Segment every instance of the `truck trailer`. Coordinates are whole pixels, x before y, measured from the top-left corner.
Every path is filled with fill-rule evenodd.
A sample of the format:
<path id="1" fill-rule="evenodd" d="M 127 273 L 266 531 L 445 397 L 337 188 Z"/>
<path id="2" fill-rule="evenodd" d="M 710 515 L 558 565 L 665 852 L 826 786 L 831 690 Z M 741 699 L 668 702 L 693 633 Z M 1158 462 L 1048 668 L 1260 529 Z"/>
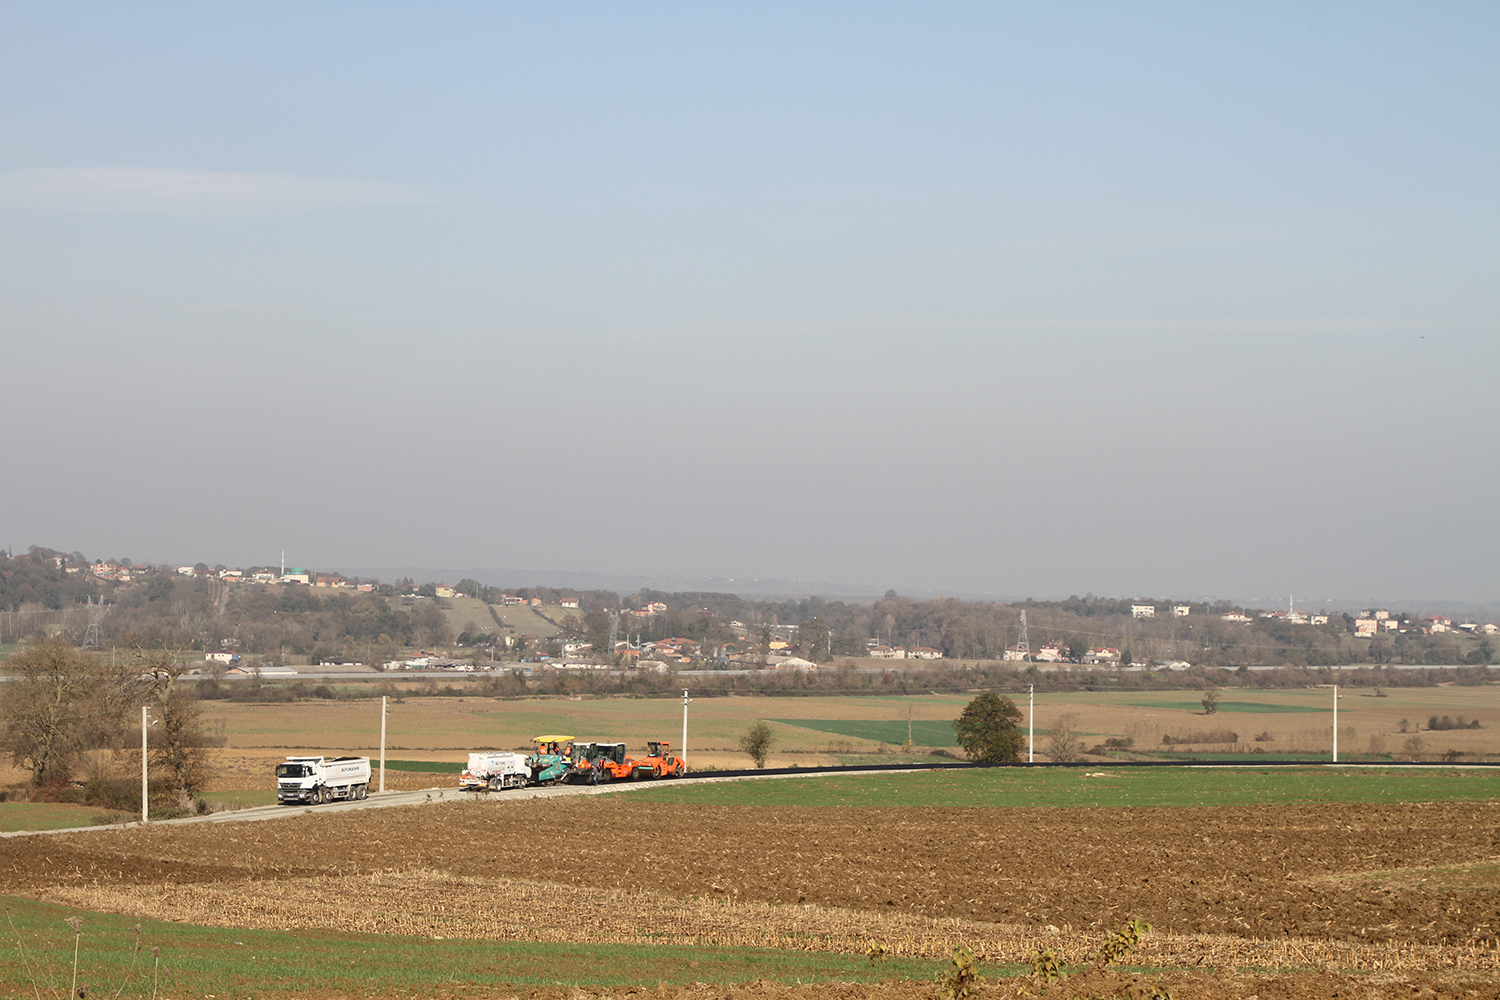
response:
<path id="1" fill-rule="evenodd" d="M 459 787 L 465 790 L 498 790 L 506 788 L 525 788 L 531 781 L 531 768 L 526 755 L 514 752 L 497 751 L 469 753 L 467 768 L 460 774 Z"/>
<path id="2" fill-rule="evenodd" d="M 306 803 L 322 803 L 334 800 L 358 800 L 366 797 L 372 771 L 369 758 L 348 756 L 333 758 L 320 757 L 290 757 L 276 767 L 278 802 L 283 804 Z"/>

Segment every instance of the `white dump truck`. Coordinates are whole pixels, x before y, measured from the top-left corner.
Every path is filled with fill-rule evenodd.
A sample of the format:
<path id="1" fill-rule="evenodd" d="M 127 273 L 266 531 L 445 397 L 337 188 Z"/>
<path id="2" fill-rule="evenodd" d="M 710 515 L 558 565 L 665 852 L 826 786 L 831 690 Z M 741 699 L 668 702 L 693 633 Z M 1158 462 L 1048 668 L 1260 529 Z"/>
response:
<path id="1" fill-rule="evenodd" d="M 299 803 L 321 803 L 333 800 L 356 800 L 365 798 L 372 772 L 369 758 L 351 756 L 328 758 L 320 757 L 290 757 L 276 767 L 278 802 L 286 804 Z"/>
<path id="2" fill-rule="evenodd" d="M 530 783 L 531 769 L 526 755 L 514 752 L 494 751 L 469 753 L 467 768 L 460 774 L 459 787 L 465 790 L 495 790 L 524 787 Z"/>

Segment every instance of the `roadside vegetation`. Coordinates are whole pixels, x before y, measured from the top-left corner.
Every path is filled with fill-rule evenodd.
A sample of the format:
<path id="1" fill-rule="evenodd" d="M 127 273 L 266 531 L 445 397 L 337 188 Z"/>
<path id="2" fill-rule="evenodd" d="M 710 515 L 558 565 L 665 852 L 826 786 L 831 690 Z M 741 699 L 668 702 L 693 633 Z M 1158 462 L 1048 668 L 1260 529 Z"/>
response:
<path id="1" fill-rule="evenodd" d="M 1307 803 L 1470 802 L 1500 799 L 1500 770 L 1298 767 L 1252 768 L 1103 767 L 1068 769 L 1000 767 L 985 769 L 835 776 L 791 777 L 768 781 L 739 781 L 655 786 L 629 793 L 631 801 L 710 805 L 748 805 L 826 807 L 864 807 L 1011 808 L 1020 807 L 1109 808 L 1206 807 Z"/>

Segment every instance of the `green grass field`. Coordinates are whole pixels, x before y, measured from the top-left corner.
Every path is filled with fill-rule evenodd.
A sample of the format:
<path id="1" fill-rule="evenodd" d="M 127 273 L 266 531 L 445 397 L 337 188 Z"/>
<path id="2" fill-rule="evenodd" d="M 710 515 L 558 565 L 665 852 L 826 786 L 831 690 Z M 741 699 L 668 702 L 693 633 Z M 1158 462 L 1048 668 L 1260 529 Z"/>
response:
<path id="1" fill-rule="evenodd" d="M 476 941 L 351 934 L 322 931 L 299 934 L 142 921 L 141 956 L 131 974 L 135 919 L 4 897 L 13 932 L 7 947 L 14 955 L 17 942 L 25 946 L 36 985 L 47 995 L 66 991 L 72 975 L 72 932 L 64 922 L 70 916 L 83 917 L 79 977 L 101 995 L 112 994 L 132 975 L 128 996 L 149 994 L 153 980 L 152 947 L 161 947 L 161 995 L 238 996 L 324 991 L 421 990 L 441 984 L 552 986 L 756 981 L 875 981 L 892 978 L 931 979 L 939 962 L 893 958 L 877 969 L 860 956 L 752 949 Z M 2 982 L 19 987 L 28 980 L 21 962 L 13 959 Z"/>
<path id="2" fill-rule="evenodd" d="M 1095 768 L 996 768 L 667 785 L 630 793 L 633 801 L 723 805 L 799 806 L 1022 807 L 1139 807 L 1246 806 L 1295 803 L 1372 803 L 1500 800 L 1500 769 L 1400 769 L 1322 766 L 1266 768 L 1106 767 Z"/>
<path id="3" fill-rule="evenodd" d="M 412 772 L 420 772 L 452 774 L 460 774 L 467 764 L 457 763 L 426 761 L 394 760 L 387 759 L 384 766 L 389 770 Z M 380 765 L 379 761 L 372 759 L 372 766 L 377 772 Z"/>
<path id="4" fill-rule="evenodd" d="M 902 745 L 908 737 L 908 727 L 906 721 L 776 718 L 765 721 L 878 743 Z M 919 746 L 948 748 L 957 746 L 955 732 L 951 722 L 927 720 L 913 720 L 910 732 L 913 743 Z"/>
<path id="5" fill-rule="evenodd" d="M 0 804 L 0 832 L 32 831 L 74 828 L 93 825 L 95 817 L 105 814 L 109 811 L 98 807 L 56 803 L 6 802 Z"/>

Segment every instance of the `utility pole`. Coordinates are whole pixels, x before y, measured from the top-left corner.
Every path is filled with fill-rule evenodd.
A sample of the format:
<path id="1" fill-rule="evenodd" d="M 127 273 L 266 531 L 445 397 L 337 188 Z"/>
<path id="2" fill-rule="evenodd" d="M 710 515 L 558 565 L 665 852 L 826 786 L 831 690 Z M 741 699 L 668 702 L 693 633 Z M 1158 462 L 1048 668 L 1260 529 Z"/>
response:
<path id="1" fill-rule="evenodd" d="M 379 792 L 384 793 L 386 748 L 386 718 L 387 696 L 382 696 L 381 728 L 380 739 L 380 763 Z"/>
<path id="2" fill-rule="evenodd" d="M 149 822 L 148 804 L 148 720 L 149 706 L 142 705 L 141 753 L 141 793 L 142 805 L 141 822 L 144 824 Z"/>
<path id="3" fill-rule="evenodd" d="M 692 700 L 688 696 L 688 689 L 683 689 L 683 719 L 681 743 L 679 752 L 679 756 L 684 762 L 684 766 L 686 766 L 687 715 L 688 707 Z"/>
<path id="4" fill-rule="evenodd" d="M 1332 762 L 1336 764 L 1338 761 L 1338 729 L 1337 714 L 1338 686 L 1335 684 L 1333 688 L 1333 725 L 1332 748 Z"/>
<path id="5" fill-rule="evenodd" d="M 1028 763 L 1034 763 L 1034 682 L 1030 687 L 1028 710 Z"/>

